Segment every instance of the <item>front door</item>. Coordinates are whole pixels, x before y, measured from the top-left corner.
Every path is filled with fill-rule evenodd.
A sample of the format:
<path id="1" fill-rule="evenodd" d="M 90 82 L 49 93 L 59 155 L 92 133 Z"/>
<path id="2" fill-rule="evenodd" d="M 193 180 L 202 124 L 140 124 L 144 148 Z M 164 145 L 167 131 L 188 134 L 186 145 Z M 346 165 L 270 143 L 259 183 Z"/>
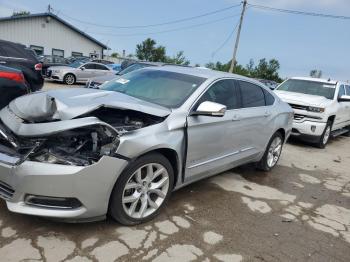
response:
<path id="1" fill-rule="evenodd" d="M 208 90 L 204 93 L 196 104 L 194 110 L 204 101 L 209 101 L 219 103 L 227 106 L 227 111 L 223 117 L 205 116 L 188 116 L 187 123 L 188 146 L 186 164 L 186 174 L 185 181 L 195 180 L 199 177 L 209 175 L 213 172 L 233 163 L 238 155 L 241 148 L 240 140 L 244 134 L 237 118 L 237 113 L 239 106 L 239 100 L 236 86 L 234 80 L 228 79 L 224 79 L 216 82 L 211 85 Z"/>

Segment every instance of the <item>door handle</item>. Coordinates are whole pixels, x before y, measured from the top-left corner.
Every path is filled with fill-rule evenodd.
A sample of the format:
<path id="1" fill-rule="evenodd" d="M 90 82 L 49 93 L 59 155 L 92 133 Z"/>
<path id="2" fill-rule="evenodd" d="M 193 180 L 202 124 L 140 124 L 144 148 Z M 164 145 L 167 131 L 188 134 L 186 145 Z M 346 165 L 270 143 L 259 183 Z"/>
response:
<path id="1" fill-rule="evenodd" d="M 264 113 L 264 117 L 268 117 L 272 114 L 271 113 L 267 111 Z"/>
<path id="2" fill-rule="evenodd" d="M 240 121 L 240 119 L 239 115 L 234 115 L 232 119 L 232 121 Z"/>

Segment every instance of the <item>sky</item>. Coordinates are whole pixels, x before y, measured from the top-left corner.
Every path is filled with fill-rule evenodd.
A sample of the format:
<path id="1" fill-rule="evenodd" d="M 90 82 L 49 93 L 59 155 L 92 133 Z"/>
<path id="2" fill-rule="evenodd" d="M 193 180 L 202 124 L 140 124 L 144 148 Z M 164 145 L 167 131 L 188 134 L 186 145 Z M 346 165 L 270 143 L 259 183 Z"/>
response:
<path id="1" fill-rule="evenodd" d="M 0 0 L 0 17 L 11 15 L 13 11 L 25 10 L 34 13 L 45 12 L 49 3 L 57 15 L 110 47 L 110 53 L 114 51 L 121 53 L 125 49 L 127 54 L 134 53 L 136 45 L 148 37 L 155 39 L 158 44 L 166 47 L 167 54 L 171 56 L 182 50 L 191 63 L 204 65 L 209 62 L 228 62 L 232 57 L 233 49 L 236 33 L 231 34 L 238 21 L 241 7 L 232 8 L 222 12 L 190 21 L 147 28 L 113 28 L 113 26 L 127 26 L 156 24 L 199 15 L 239 4 L 241 0 L 178 0 L 174 1 L 158 0 L 137 1 L 133 0 L 126 1 L 108 0 L 93 1 L 81 0 Z M 311 69 L 322 70 L 324 78 L 328 78 L 340 80 L 350 80 L 350 20 L 346 20 L 304 16 L 267 11 L 249 7 L 244 18 L 237 58 L 238 63 L 245 65 L 252 59 L 257 63 L 260 58 L 276 59 L 280 62 L 281 68 L 279 72 L 282 77 L 301 76 L 308 76 Z M 339 15 L 350 16 L 350 0 L 248 0 L 249 4 L 254 4 L 282 8 Z M 88 23 L 111 26 L 107 27 L 94 26 Z"/>

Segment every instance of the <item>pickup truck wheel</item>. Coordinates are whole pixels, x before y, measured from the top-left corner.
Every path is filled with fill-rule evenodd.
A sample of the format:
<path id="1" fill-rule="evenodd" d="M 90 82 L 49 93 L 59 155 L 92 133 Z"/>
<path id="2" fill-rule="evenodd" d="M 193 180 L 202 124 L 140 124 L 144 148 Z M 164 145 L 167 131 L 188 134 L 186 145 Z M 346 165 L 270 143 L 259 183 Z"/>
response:
<path id="1" fill-rule="evenodd" d="M 331 135 L 331 131 L 332 123 L 331 121 L 328 121 L 323 133 L 320 138 L 319 142 L 317 143 L 317 147 L 321 148 L 321 149 L 325 148 L 329 140 Z"/>
<path id="2" fill-rule="evenodd" d="M 110 198 L 109 213 L 113 219 L 124 225 L 134 225 L 146 222 L 154 218 L 158 214 L 161 209 L 167 202 L 171 193 L 174 181 L 174 176 L 173 169 L 167 158 L 158 153 L 152 153 L 141 157 L 131 164 L 120 176 L 116 183 Z"/>
<path id="3" fill-rule="evenodd" d="M 69 85 L 73 85 L 76 81 L 76 79 L 74 75 L 69 73 L 65 75 L 63 80 L 65 84 Z"/>
<path id="4" fill-rule="evenodd" d="M 265 152 L 262 158 L 257 164 L 257 169 L 264 171 L 270 171 L 277 163 L 280 157 L 282 151 L 283 143 L 283 138 L 280 132 L 276 132 L 271 138 L 269 142 Z"/>

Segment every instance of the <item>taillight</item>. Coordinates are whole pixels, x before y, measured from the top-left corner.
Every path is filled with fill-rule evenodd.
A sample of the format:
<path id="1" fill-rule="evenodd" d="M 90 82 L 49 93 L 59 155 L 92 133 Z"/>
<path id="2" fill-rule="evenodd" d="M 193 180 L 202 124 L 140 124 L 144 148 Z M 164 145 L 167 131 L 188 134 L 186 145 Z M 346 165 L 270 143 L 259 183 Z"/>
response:
<path id="1" fill-rule="evenodd" d="M 3 78 L 19 82 L 24 83 L 25 81 L 24 77 L 22 73 L 10 72 L 0 72 L 0 78 Z"/>
<path id="2" fill-rule="evenodd" d="M 39 64 L 35 64 L 34 68 L 36 69 L 34 70 L 41 71 L 42 69 L 42 63 L 37 63 Z"/>

